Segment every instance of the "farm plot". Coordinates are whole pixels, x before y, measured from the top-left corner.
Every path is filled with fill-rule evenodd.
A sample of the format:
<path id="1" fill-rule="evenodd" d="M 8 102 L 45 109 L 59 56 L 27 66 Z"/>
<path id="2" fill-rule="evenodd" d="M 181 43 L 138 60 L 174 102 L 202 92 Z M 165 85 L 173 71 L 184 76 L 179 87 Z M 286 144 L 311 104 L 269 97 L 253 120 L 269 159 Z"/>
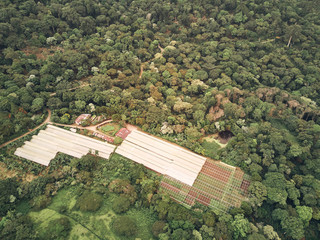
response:
<path id="1" fill-rule="evenodd" d="M 79 158 L 89 153 L 92 153 L 104 158 L 109 158 L 110 154 L 114 151 L 115 146 L 111 145 L 107 143 L 66 130 L 50 125 L 48 125 L 46 129 L 40 131 L 38 135 L 33 136 L 33 138 L 15 151 L 15 155 L 19 156 L 43 165 L 48 166 L 50 162 L 55 156 L 59 152 L 65 153 L 74 157 Z"/>
<path id="2" fill-rule="evenodd" d="M 245 175 L 241 169 L 230 166 L 226 164 L 208 159 L 191 187 L 169 176 L 164 176 L 160 185 L 160 192 L 166 193 L 172 197 L 176 201 L 190 207 L 194 205 L 197 202 L 209 207 L 217 209 L 221 211 L 226 211 L 231 207 L 240 207 L 242 201 L 246 200 L 248 192 L 247 191 L 249 184 L 250 186 L 249 176 Z"/>
<path id="3" fill-rule="evenodd" d="M 115 135 L 120 129 L 121 128 L 119 124 L 114 122 L 110 122 L 112 123 L 108 123 L 100 127 L 99 130 L 100 130 L 104 133 L 110 136 L 114 137 Z"/>

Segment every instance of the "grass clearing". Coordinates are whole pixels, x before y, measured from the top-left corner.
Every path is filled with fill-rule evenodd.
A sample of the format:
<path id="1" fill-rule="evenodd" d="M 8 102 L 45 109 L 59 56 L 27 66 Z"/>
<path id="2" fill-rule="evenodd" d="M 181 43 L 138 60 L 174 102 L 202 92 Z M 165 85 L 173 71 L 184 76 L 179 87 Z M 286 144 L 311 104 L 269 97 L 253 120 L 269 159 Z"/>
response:
<path id="1" fill-rule="evenodd" d="M 71 230 L 68 239 L 71 240 L 82 239 L 87 240 L 104 239 L 117 240 L 117 239 L 126 240 L 129 238 L 117 236 L 112 230 L 111 227 L 112 222 L 118 215 L 113 212 L 112 207 L 112 201 L 119 195 L 111 193 L 107 196 L 103 195 L 103 203 L 100 209 L 95 212 L 83 212 L 79 210 L 75 210 L 74 207 L 77 200 L 83 191 L 82 187 L 76 186 L 72 186 L 61 190 L 54 196 L 50 205 L 46 208 L 37 212 L 33 211 L 29 212 L 29 215 L 34 222 L 36 231 L 43 234 L 45 230 L 48 226 L 50 221 L 63 217 L 68 217 L 71 222 Z M 148 240 L 153 239 L 151 228 L 156 219 L 152 212 L 147 209 L 139 209 L 131 208 L 126 214 L 136 220 L 138 227 L 138 233 L 135 237 L 144 240 Z M 20 209 L 28 209 L 28 202 L 21 204 Z M 62 206 L 65 210 L 65 212 L 58 213 Z"/>
<path id="2" fill-rule="evenodd" d="M 153 239 L 153 236 L 151 230 L 153 223 L 157 220 L 155 216 L 152 214 L 150 210 L 146 209 L 140 209 L 138 210 L 134 208 L 133 208 L 129 210 L 126 215 L 135 219 L 138 226 L 138 233 L 136 237 L 137 238 L 141 238 L 139 239 L 146 240 Z"/>
<path id="3" fill-rule="evenodd" d="M 204 139 L 204 140 L 201 144 L 202 146 L 205 150 L 205 155 L 213 159 L 214 159 L 218 158 L 216 157 L 218 152 L 221 148 L 220 144 L 217 143 L 218 140 L 217 140 L 212 137 L 210 138 Z"/>
<path id="4" fill-rule="evenodd" d="M 115 135 L 121 128 L 120 124 L 113 122 L 105 124 L 101 127 L 100 128 L 101 131 L 106 134 L 110 136 L 115 136 Z"/>

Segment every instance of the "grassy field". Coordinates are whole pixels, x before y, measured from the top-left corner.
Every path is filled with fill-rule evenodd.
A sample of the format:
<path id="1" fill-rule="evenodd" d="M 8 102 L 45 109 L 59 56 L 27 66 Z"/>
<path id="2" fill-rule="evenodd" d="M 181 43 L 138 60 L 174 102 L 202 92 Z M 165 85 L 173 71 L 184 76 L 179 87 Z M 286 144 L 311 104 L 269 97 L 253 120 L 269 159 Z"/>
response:
<path id="1" fill-rule="evenodd" d="M 64 216 L 68 217 L 71 222 L 72 228 L 68 239 L 73 240 L 79 239 L 84 240 L 105 239 L 116 240 L 118 239 L 123 240 L 131 238 L 117 236 L 112 230 L 111 227 L 112 222 L 117 215 L 112 211 L 112 201 L 116 196 L 116 194 L 109 194 L 108 196 L 104 196 L 104 201 L 102 206 L 97 212 L 84 212 L 74 209 L 80 189 L 80 187 L 75 186 L 60 190 L 52 200 L 52 203 L 46 208 L 37 212 L 33 211 L 29 212 L 29 215 L 35 223 L 36 229 L 40 235 L 46 229 L 50 221 Z M 138 235 L 130 239 L 140 238 L 142 240 L 154 239 L 151 232 L 152 225 L 156 220 L 155 216 L 147 209 L 137 209 L 133 207 L 125 214 L 135 219 L 138 226 Z M 62 214 L 60 210 L 63 206 L 65 210 Z"/>
<path id="2" fill-rule="evenodd" d="M 113 122 L 105 124 L 101 127 L 100 128 L 101 131 L 106 134 L 110 136 L 115 136 L 115 135 L 121 128 L 120 124 Z"/>
<path id="3" fill-rule="evenodd" d="M 205 150 L 205 156 L 207 156 L 213 159 L 214 159 L 218 158 L 216 157 L 218 152 L 221 147 L 217 142 L 219 141 L 217 140 L 212 137 L 210 138 L 206 138 L 201 144 L 202 146 Z"/>

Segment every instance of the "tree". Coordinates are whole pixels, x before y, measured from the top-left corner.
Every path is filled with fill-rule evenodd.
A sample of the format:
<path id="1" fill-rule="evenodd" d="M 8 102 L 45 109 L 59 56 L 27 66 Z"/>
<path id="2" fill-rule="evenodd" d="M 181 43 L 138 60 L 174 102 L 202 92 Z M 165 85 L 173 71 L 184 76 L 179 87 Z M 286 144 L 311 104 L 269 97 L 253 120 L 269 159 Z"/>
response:
<path id="1" fill-rule="evenodd" d="M 163 221 L 156 221 L 152 226 L 152 232 L 155 237 L 158 237 L 159 234 L 166 232 L 165 227 L 166 229 L 167 224 Z"/>
<path id="2" fill-rule="evenodd" d="M 288 195 L 286 188 L 287 185 L 286 180 L 283 174 L 282 173 L 274 172 L 269 172 L 265 175 L 265 179 L 263 182 L 264 185 L 267 186 L 268 198 L 270 200 L 273 202 L 277 202 L 285 206 Z"/>
<path id="3" fill-rule="evenodd" d="M 190 239 L 190 233 L 180 228 L 175 230 L 174 230 L 171 236 L 171 239 L 174 240 L 186 240 Z"/>
<path id="4" fill-rule="evenodd" d="M 0 216 L 4 216 L 7 212 L 7 211 L 13 207 L 18 200 L 16 199 L 18 196 L 17 188 L 18 186 L 17 180 L 13 178 L 9 178 L 5 180 L 0 180 Z"/>
<path id="5" fill-rule="evenodd" d="M 48 239 L 52 240 L 59 239 L 67 239 L 69 235 L 71 228 L 71 223 L 68 217 L 60 217 L 60 218 L 52 220 L 48 223 L 48 225 L 44 231 L 42 232 L 42 236 L 39 236 L 43 239 Z"/>
<path id="6" fill-rule="evenodd" d="M 128 211 L 130 207 L 131 204 L 129 199 L 127 197 L 123 196 L 120 196 L 114 199 L 112 204 L 112 208 L 114 212 L 120 214 L 118 213 L 123 213 Z"/>
<path id="7" fill-rule="evenodd" d="M 82 18 L 80 20 L 80 29 L 83 30 L 84 34 L 89 35 L 87 34 L 91 34 L 95 32 L 95 23 L 94 19 L 90 16 Z"/>
<path id="8" fill-rule="evenodd" d="M 117 235 L 128 237 L 132 237 L 136 235 L 138 230 L 136 222 L 131 218 L 127 216 L 120 216 L 116 218 L 112 224 L 112 228 Z"/>
<path id="9" fill-rule="evenodd" d="M 83 111 L 86 106 L 86 102 L 81 100 L 77 100 L 79 101 L 75 101 L 75 106 L 77 110 L 81 112 L 82 111 Z"/>
<path id="10" fill-rule="evenodd" d="M 184 130 L 186 136 L 189 141 L 194 142 L 198 141 L 202 135 L 197 129 L 196 127 L 188 127 L 190 128 L 186 128 L 185 131 Z"/>
<path id="11" fill-rule="evenodd" d="M 44 105 L 44 101 L 43 99 L 38 97 L 39 98 L 35 98 L 32 102 L 31 110 L 34 112 L 37 112 L 43 109 Z"/>
<path id="12" fill-rule="evenodd" d="M 33 227 L 33 223 L 32 219 L 28 216 L 21 216 L 16 215 L 12 216 L 4 217 L 0 222 L 0 238 L 4 240 L 9 240 L 13 239 L 20 240 L 27 240 L 38 239 L 38 237 Z M 5 226 L 1 226 L 2 224 Z"/>
<path id="13" fill-rule="evenodd" d="M 76 209 L 80 209 L 82 211 L 89 211 L 93 212 L 96 211 L 102 206 L 103 200 L 102 196 L 98 194 L 93 192 L 85 191 L 77 200 L 75 207 Z"/>
<path id="14" fill-rule="evenodd" d="M 311 207 L 305 206 L 297 206 L 296 209 L 297 213 L 299 217 L 302 221 L 305 227 L 307 227 L 309 224 L 310 219 L 311 221 L 313 211 Z"/>
<path id="15" fill-rule="evenodd" d="M 248 240 L 267 240 L 264 236 L 258 233 L 252 233 L 254 234 L 251 234 L 248 236 Z"/>
<path id="16" fill-rule="evenodd" d="M 252 182 L 249 187 L 249 189 L 248 189 L 251 195 L 252 195 L 250 200 L 254 205 L 258 206 L 258 207 L 262 205 L 263 201 L 266 200 L 267 192 L 267 188 L 260 182 Z"/>
<path id="17" fill-rule="evenodd" d="M 280 240 L 280 238 L 277 233 L 278 232 L 275 232 L 272 226 L 268 225 L 267 225 L 263 227 L 263 231 L 264 235 L 268 238 L 266 239 L 273 240 Z"/>
<path id="18" fill-rule="evenodd" d="M 290 216 L 286 218 L 285 218 L 281 221 L 281 225 L 284 230 L 286 231 L 287 235 L 291 237 L 293 239 L 302 239 L 304 236 L 304 231 L 303 224 L 302 220 L 296 217 Z"/>
<path id="19" fill-rule="evenodd" d="M 244 238 L 245 237 L 246 237 L 248 232 L 249 232 L 251 228 L 250 229 L 250 224 L 248 220 L 249 219 L 244 218 L 243 214 L 239 214 L 235 216 L 233 221 L 231 224 L 231 225 L 233 228 L 233 230 L 234 238 L 237 239 L 240 237 Z"/>

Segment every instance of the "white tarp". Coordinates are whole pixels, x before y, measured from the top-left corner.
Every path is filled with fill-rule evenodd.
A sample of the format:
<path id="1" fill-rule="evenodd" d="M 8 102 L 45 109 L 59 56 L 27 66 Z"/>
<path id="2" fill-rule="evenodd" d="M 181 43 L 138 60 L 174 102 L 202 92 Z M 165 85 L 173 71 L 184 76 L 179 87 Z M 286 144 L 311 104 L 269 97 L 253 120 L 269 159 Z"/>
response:
<path id="1" fill-rule="evenodd" d="M 104 142 L 63 129 L 52 125 L 48 125 L 46 129 L 40 131 L 38 135 L 33 136 L 31 140 L 26 142 L 23 146 L 19 148 L 15 151 L 15 155 L 19 156 L 38 163 L 43 165 L 48 166 L 50 162 L 55 156 L 59 152 L 60 152 L 79 158 L 86 154 L 90 152 L 93 154 L 95 154 L 97 150 L 97 155 L 104 158 L 109 158 L 110 154 L 114 151 L 115 146 Z"/>
<path id="2" fill-rule="evenodd" d="M 181 181 L 182 182 L 192 186 L 192 185 L 206 160 L 206 158 L 192 152 L 176 145 L 147 134 L 137 130 L 133 130 L 128 136 L 121 145 L 116 149 L 116 153 L 124 156 L 147 167 L 165 175 L 168 175 Z"/>

